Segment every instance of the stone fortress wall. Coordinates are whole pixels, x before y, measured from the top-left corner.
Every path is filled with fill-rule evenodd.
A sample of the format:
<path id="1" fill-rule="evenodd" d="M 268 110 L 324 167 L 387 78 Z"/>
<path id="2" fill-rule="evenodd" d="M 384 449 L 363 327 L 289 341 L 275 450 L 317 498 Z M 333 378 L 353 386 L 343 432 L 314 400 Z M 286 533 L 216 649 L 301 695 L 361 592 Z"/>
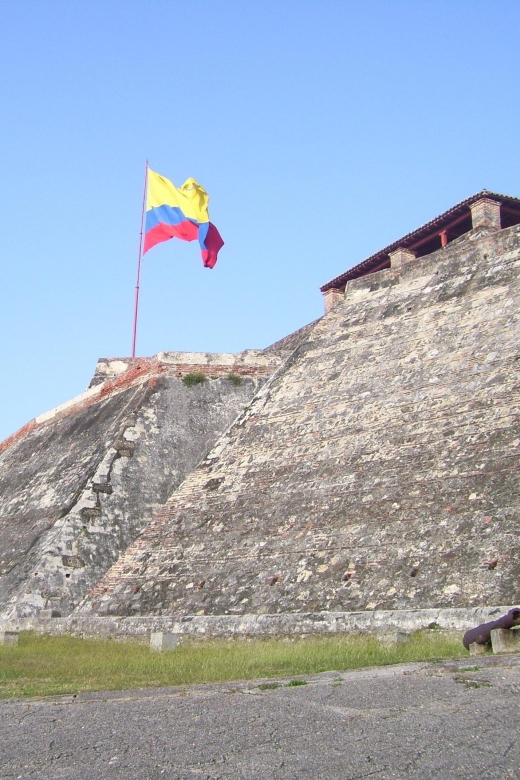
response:
<path id="1" fill-rule="evenodd" d="M 245 410 L 73 614 L 78 618 L 97 616 L 174 616 L 228 616 L 466 607 L 515 603 L 520 597 L 518 522 L 520 497 L 517 475 L 520 440 L 519 397 L 520 385 L 520 226 L 500 230 L 474 229 L 433 253 L 349 282 L 344 296 L 323 319 L 310 328 L 297 348 L 257 393 Z"/>
<path id="2" fill-rule="evenodd" d="M 90 589 L 132 541 L 253 396 L 257 388 L 275 370 L 305 330 L 264 350 L 250 350 L 238 354 L 162 353 L 152 358 L 100 359 L 88 391 L 32 421 L 0 445 L 0 618 L 32 618 L 43 612 L 67 616 Z M 206 375 L 207 381 L 188 388 L 182 381 L 184 375 L 197 372 Z"/>
<path id="3" fill-rule="evenodd" d="M 123 637 L 164 630 L 188 636 L 285 634 L 433 626 L 459 629 L 492 617 L 520 599 L 518 526 L 520 493 L 516 478 L 520 441 L 520 315 L 520 200 L 481 192 L 323 286 L 327 315 L 268 348 L 231 355 L 164 352 L 152 358 L 102 358 L 87 392 L 34 420 L 0 446 L 0 623 L 21 628 Z M 183 375 L 202 372 L 208 380 L 189 389 L 182 382 Z"/>

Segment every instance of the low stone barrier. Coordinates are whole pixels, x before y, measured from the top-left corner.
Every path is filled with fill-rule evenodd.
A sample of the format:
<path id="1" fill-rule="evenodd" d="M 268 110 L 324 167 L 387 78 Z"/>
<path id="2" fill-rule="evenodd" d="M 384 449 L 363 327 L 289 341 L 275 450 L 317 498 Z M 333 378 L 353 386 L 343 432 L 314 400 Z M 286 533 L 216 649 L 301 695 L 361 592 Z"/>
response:
<path id="1" fill-rule="evenodd" d="M 179 617 L 171 616 L 129 617 L 109 617 L 71 616 L 63 618 L 25 619 L 0 623 L 0 631 L 15 631 L 32 630 L 40 633 L 63 634 L 86 637 L 111 638 L 120 640 L 140 638 L 147 641 L 152 633 L 164 633 L 175 634 L 181 639 L 269 637 L 286 637 L 308 635 L 325 635 L 356 632 L 379 633 L 394 631 L 410 632 L 422 629 L 440 629 L 456 631 L 464 631 L 476 625 L 496 618 L 510 610 L 512 606 L 492 606 L 492 607 L 419 609 L 415 610 L 385 610 L 350 612 L 337 612 L 230 615 L 211 615 Z"/>
<path id="2" fill-rule="evenodd" d="M 494 654 L 511 653 L 520 652 L 520 631 L 518 627 L 511 629 L 502 629 L 504 628 L 495 629 L 490 632 L 492 649 Z"/>
<path id="3" fill-rule="evenodd" d="M 17 632 L 13 631 L 0 631 L 0 646 L 17 646 L 19 637 Z"/>

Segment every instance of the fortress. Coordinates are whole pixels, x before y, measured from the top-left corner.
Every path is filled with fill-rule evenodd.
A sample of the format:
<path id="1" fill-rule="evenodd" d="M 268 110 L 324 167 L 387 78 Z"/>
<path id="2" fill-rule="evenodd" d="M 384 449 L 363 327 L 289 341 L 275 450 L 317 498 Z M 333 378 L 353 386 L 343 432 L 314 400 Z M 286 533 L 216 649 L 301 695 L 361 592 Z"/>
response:
<path id="1" fill-rule="evenodd" d="M 324 285 L 325 316 L 269 348 L 232 355 L 161 353 L 154 358 L 100 360 L 90 388 L 83 395 L 35 420 L 0 445 L 0 618 L 12 625 L 52 624 L 56 630 L 139 632 L 163 625 L 190 632 L 280 632 L 304 625 L 344 625 L 368 624 L 376 614 L 467 614 L 467 610 L 494 609 L 520 601 L 519 537 L 520 493 L 517 476 L 520 442 L 520 199 L 482 191 Z M 207 379 L 192 385 L 186 378 L 194 374 Z"/>

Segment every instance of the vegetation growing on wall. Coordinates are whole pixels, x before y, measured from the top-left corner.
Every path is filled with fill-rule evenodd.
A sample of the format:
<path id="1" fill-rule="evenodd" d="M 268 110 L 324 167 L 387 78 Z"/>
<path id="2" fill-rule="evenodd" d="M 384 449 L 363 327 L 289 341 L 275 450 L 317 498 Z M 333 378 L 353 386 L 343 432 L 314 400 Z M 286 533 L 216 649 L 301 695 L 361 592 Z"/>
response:
<path id="1" fill-rule="evenodd" d="M 186 387 L 191 387 L 197 384 L 201 384 L 205 382 L 207 378 L 203 372 L 199 371 L 193 373 L 187 374 L 182 378 L 182 381 Z"/>
<path id="2" fill-rule="evenodd" d="M 234 373 L 230 373 L 227 377 L 228 381 L 230 381 L 233 385 L 237 386 L 241 386 L 243 382 L 243 378 L 240 376 Z"/>

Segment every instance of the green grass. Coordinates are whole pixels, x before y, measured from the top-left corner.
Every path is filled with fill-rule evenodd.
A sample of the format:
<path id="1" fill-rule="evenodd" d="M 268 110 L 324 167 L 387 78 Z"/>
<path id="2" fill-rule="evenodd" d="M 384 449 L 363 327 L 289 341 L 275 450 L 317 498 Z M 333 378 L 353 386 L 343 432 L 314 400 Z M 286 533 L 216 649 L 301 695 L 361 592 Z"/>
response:
<path id="1" fill-rule="evenodd" d="M 241 386 L 243 382 L 243 378 L 235 373 L 231 372 L 233 373 L 228 374 L 227 378 L 233 385 L 237 386 Z"/>
<path id="2" fill-rule="evenodd" d="M 207 378 L 203 372 L 199 371 L 187 374 L 182 378 L 182 381 L 186 387 L 191 387 L 197 384 L 201 384 L 205 382 Z"/>
<path id="3" fill-rule="evenodd" d="M 467 655 L 458 635 L 424 631 L 413 635 L 410 642 L 399 644 L 380 643 L 375 637 L 356 635 L 345 637 L 302 638 L 291 641 L 276 639 L 245 641 L 216 640 L 181 644 L 174 652 L 158 654 L 150 652 L 148 646 L 133 641 L 123 642 L 21 633 L 18 647 L 0 647 L 0 699 L 86 692 L 239 680 L 251 680 L 269 677 L 302 675 L 334 670 L 341 670 L 414 661 L 448 659 Z"/>

